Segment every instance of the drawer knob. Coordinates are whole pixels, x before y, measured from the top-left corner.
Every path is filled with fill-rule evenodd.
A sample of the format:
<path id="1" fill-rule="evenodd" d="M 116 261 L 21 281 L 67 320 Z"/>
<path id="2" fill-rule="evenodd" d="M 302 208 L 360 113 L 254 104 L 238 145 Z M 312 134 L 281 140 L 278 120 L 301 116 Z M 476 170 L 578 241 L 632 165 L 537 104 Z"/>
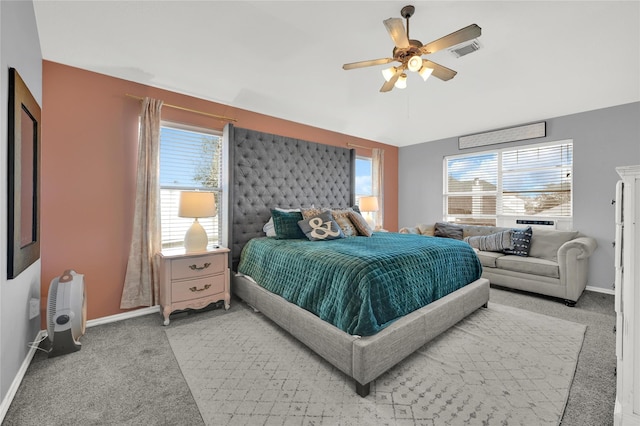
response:
<path id="1" fill-rule="evenodd" d="M 191 287 L 188 289 L 192 292 L 198 292 L 206 290 L 210 288 L 211 286 L 211 284 L 207 284 L 202 288 L 198 289 L 198 288 L 194 286 L 195 287 Z"/>
<path id="2" fill-rule="evenodd" d="M 195 264 L 189 266 L 190 269 L 198 271 L 203 270 L 211 266 L 211 263 L 209 262 L 205 262 L 203 266 L 199 267 Z"/>

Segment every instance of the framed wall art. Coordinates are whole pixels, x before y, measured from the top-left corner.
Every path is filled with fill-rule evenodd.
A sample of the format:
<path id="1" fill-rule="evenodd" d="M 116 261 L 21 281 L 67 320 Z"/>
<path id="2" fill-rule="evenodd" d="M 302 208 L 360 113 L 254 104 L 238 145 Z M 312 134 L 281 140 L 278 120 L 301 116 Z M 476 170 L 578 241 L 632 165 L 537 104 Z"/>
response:
<path id="1" fill-rule="evenodd" d="M 14 68 L 10 68 L 9 73 L 8 136 L 8 247 L 7 278 L 12 280 L 40 257 L 40 158 L 41 108 L 18 73 Z"/>

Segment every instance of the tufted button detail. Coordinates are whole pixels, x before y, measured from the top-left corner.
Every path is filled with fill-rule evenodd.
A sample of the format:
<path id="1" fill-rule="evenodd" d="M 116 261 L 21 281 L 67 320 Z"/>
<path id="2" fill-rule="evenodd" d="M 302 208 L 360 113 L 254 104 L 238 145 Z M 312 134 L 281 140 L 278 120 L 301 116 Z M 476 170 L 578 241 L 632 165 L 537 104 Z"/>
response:
<path id="1" fill-rule="evenodd" d="M 231 144 L 236 162 L 232 167 L 234 180 L 231 184 L 234 195 L 232 240 L 229 244 L 232 248 L 234 261 L 239 260 L 241 249 L 249 239 L 263 236 L 262 227 L 269 219 L 271 208 L 277 207 L 290 208 L 315 206 L 320 207 L 345 208 L 350 207 L 351 169 L 350 161 L 351 155 L 348 149 L 315 143 L 235 127 L 234 139 Z"/>

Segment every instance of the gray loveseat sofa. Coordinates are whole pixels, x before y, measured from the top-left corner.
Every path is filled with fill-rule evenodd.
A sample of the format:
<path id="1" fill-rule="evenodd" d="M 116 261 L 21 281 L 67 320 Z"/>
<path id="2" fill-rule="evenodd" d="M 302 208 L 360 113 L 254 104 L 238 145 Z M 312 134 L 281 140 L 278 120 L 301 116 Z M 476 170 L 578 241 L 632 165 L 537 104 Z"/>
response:
<path id="1" fill-rule="evenodd" d="M 415 227 L 401 228 L 400 233 L 410 233 L 431 236 L 464 239 L 474 247 L 483 267 L 482 277 L 487 278 L 493 284 L 563 299 L 568 306 L 574 306 L 587 285 L 588 264 L 589 258 L 597 246 L 595 239 L 581 234 L 576 231 L 562 231 L 537 228 L 518 228 L 516 232 L 511 228 L 440 223 L 429 225 L 421 224 Z M 502 247 L 503 243 L 511 247 Z"/>

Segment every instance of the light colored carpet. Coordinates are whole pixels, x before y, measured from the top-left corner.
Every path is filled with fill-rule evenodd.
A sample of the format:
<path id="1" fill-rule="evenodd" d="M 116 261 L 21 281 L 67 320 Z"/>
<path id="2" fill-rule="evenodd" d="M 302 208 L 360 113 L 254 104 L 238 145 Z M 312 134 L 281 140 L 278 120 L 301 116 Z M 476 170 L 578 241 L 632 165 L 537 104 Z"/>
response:
<path id="1" fill-rule="evenodd" d="M 562 416 L 586 329 L 584 325 L 491 303 L 488 309 L 480 309 L 433 341 L 423 347 L 376 380 L 368 397 L 362 399 L 354 392 L 354 382 L 266 318 L 246 308 L 228 312 L 223 315 L 166 329 L 169 342 L 206 425 L 290 425 L 353 425 L 372 424 L 411 425 L 517 424 L 530 425 L 558 425 Z"/>

